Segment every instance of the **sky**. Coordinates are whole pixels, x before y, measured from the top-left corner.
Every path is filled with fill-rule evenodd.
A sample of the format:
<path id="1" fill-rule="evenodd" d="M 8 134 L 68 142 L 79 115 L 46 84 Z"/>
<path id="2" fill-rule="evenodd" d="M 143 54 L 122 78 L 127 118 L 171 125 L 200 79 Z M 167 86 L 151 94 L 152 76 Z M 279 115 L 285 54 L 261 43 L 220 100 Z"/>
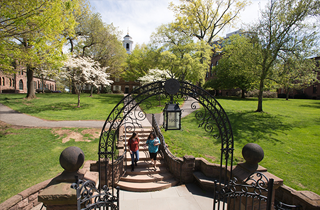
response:
<path id="1" fill-rule="evenodd" d="M 118 27 L 118 31 L 122 31 L 122 38 L 128 33 L 132 38 L 134 48 L 136 44 L 148 43 L 150 41 L 150 37 L 153 32 L 156 32 L 156 28 L 162 24 L 171 23 L 174 19 L 174 15 L 172 11 L 168 9 L 169 1 L 178 4 L 179 0 L 90 0 L 93 11 L 101 14 L 103 22 L 107 24 L 113 23 L 114 26 Z M 219 35 L 225 37 L 227 33 L 235 31 L 241 28 L 243 24 L 249 24 L 258 19 L 260 8 L 264 8 L 268 1 L 266 0 L 251 0 L 251 5 L 246 7 L 244 11 L 241 12 L 239 22 L 237 28 L 228 28 Z"/>

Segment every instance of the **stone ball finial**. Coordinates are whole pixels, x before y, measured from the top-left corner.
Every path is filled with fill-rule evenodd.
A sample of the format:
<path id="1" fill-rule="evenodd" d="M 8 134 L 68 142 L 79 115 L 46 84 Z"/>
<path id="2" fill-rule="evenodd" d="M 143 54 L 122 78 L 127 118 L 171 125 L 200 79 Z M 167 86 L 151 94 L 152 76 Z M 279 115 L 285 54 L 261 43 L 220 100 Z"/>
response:
<path id="1" fill-rule="evenodd" d="M 243 147 L 242 152 L 243 157 L 246 161 L 246 164 L 252 165 L 257 167 L 259 162 L 264 158 L 264 152 L 262 148 L 258 144 L 252 143 L 248 143 Z"/>
<path id="2" fill-rule="evenodd" d="M 60 156 L 60 165 L 64 168 L 66 172 L 77 172 L 84 162 L 85 157 L 83 151 L 78 147 L 72 146 L 63 150 Z"/>

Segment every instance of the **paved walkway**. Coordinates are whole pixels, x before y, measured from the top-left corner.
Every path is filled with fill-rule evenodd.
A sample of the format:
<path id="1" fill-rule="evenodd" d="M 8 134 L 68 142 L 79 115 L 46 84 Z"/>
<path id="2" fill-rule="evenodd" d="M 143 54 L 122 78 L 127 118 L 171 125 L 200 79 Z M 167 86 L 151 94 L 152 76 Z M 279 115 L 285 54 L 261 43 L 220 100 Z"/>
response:
<path id="1" fill-rule="evenodd" d="M 77 127 L 98 128 L 102 128 L 104 124 L 104 121 L 53 121 L 45 120 L 35 117 L 26 114 L 20 113 L 2 104 L 0 104 L 0 121 L 13 125 L 21 126 L 34 127 Z"/>
<path id="2" fill-rule="evenodd" d="M 120 190 L 120 210 L 184 210 L 213 210 L 213 193 L 204 191 L 200 188 L 194 183 L 184 185 L 176 186 L 164 190 L 152 192 L 132 192 Z M 41 204 L 30 210 L 40 210 L 43 204 Z M 42 210 L 46 209 L 44 206 Z"/>
<path id="3" fill-rule="evenodd" d="M 73 127 L 96 128 L 102 128 L 105 121 L 80 121 L 82 120 L 76 121 L 53 121 L 45 120 L 35 117 L 26 114 L 20 113 L 0 103 L 0 121 L 13 125 L 21 126 L 34 127 Z M 190 98 L 182 105 L 182 117 L 184 117 L 191 113 L 194 109 L 191 109 L 191 104 L 197 100 Z M 151 127 L 151 115 L 147 115 L 147 118 L 142 121 L 139 121 L 143 127 Z M 163 118 L 163 114 L 156 114 L 156 118 L 158 121 L 159 125 L 162 125 Z M 197 104 L 197 109 L 199 106 Z"/>
<path id="4" fill-rule="evenodd" d="M 212 192 L 205 192 L 195 184 L 191 182 L 191 184 L 176 186 L 161 191 L 151 192 L 147 192 L 141 193 L 124 191 L 120 191 L 120 209 L 123 210 L 180 210 L 213 210 L 213 196 Z"/>

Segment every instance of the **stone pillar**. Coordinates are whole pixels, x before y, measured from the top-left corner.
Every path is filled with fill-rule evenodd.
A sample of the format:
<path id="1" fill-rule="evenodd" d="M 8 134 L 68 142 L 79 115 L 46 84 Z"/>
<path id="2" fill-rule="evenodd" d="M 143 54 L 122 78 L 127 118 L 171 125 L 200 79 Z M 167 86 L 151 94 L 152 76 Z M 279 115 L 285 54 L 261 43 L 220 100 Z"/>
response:
<path id="1" fill-rule="evenodd" d="M 250 175 L 256 172 L 260 172 L 264 174 L 267 178 L 268 180 L 273 179 L 274 179 L 274 183 L 272 195 L 272 205 L 271 209 L 274 209 L 273 206 L 275 195 L 275 191 L 279 186 L 283 185 L 283 180 L 279 178 L 268 172 L 267 173 L 267 169 L 263 167 L 258 164 L 264 157 L 264 153 L 262 148 L 257 144 L 251 143 L 249 143 L 243 147 L 242 154 L 244 158 L 247 161 L 244 163 L 240 163 L 235 167 L 234 167 L 232 175 L 237 178 L 239 184 L 244 183 L 245 180 L 250 177 Z M 233 210 L 234 202 L 237 204 L 234 206 L 239 206 L 239 198 L 234 199 L 231 201 L 231 205 L 228 205 L 228 210 Z M 262 206 L 260 206 L 260 210 L 266 209 L 266 202 L 261 202 Z M 258 205 L 260 204 L 254 201 L 254 205 L 253 209 L 259 209 Z M 252 200 L 248 201 L 247 208 L 252 209 L 251 203 Z M 245 199 L 241 199 L 241 206 L 244 207 L 245 205 Z M 254 178 L 258 179 L 258 177 Z M 263 195 L 267 196 L 267 194 Z"/>
<path id="2" fill-rule="evenodd" d="M 38 196 L 38 201 L 43 203 L 46 207 L 47 210 L 77 210 L 77 203 L 76 190 L 71 188 L 71 184 L 76 182 L 76 175 L 80 179 L 84 180 L 89 179 L 93 181 L 98 184 L 98 172 L 90 172 L 90 162 L 86 162 L 83 168 L 79 170 L 79 168 L 83 165 L 84 161 L 84 153 L 80 148 L 76 147 L 68 147 L 61 153 L 60 158 L 60 164 L 64 170 L 61 174 L 54 178 L 52 180 L 48 185 Z"/>
<path id="3" fill-rule="evenodd" d="M 181 181 L 184 183 L 190 183 L 194 181 L 193 170 L 194 172 L 195 164 L 195 157 L 190 155 L 185 155 L 183 158 L 183 160 L 181 168 Z"/>

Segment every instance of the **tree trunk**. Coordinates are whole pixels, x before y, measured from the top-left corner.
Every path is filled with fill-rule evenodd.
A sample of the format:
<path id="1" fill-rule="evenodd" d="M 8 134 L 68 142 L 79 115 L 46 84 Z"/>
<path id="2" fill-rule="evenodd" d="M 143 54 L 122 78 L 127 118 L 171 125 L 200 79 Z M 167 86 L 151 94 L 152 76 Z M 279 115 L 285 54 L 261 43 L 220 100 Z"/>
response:
<path id="1" fill-rule="evenodd" d="M 78 103 L 77 107 L 80 108 L 80 91 L 78 91 Z"/>
<path id="2" fill-rule="evenodd" d="M 245 90 L 243 89 L 241 90 L 242 92 L 241 98 L 245 98 Z"/>
<path id="3" fill-rule="evenodd" d="M 44 83 L 43 74 L 41 75 L 42 77 L 42 93 L 44 93 Z"/>
<path id="4" fill-rule="evenodd" d="M 28 65 L 27 66 L 27 94 L 26 98 L 31 99 L 35 98 L 36 97 L 33 83 L 33 73 L 34 73 L 32 68 Z"/>
<path id="5" fill-rule="evenodd" d="M 289 88 L 286 88 L 286 100 L 290 99 L 289 98 Z"/>
<path id="6" fill-rule="evenodd" d="M 263 92 L 264 82 L 263 81 L 265 80 L 261 79 L 260 82 L 259 92 L 258 99 L 258 107 L 256 111 L 257 112 L 263 112 L 262 105 L 263 96 Z"/>
<path id="7" fill-rule="evenodd" d="M 104 85 L 101 84 L 101 91 L 98 91 L 100 93 L 105 93 L 104 89 Z M 97 89 L 99 90 L 99 88 Z"/>
<path id="8" fill-rule="evenodd" d="M 77 90 L 73 81 L 72 90 L 72 94 L 78 94 Z"/>
<path id="9" fill-rule="evenodd" d="M 93 87 L 95 86 L 91 85 L 90 94 L 89 98 L 90 97 L 94 96 L 93 95 Z"/>

